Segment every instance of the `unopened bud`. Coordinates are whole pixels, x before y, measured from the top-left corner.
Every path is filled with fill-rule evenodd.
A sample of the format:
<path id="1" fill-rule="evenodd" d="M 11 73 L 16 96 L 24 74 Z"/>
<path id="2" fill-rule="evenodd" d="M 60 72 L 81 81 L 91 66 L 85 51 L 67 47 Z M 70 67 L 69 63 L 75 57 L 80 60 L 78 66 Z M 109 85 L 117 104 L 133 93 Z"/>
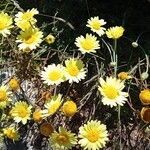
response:
<path id="1" fill-rule="evenodd" d="M 116 62 L 110 62 L 110 64 L 113 68 L 114 67 L 117 65 Z"/>
<path id="2" fill-rule="evenodd" d="M 132 46 L 135 48 L 138 47 L 138 43 L 136 42 L 132 42 Z"/>
<path id="3" fill-rule="evenodd" d="M 141 79 L 144 80 L 146 80 L 149 76 L 150 75 L 146 72 L 143 72 L 141 75 Z"/>

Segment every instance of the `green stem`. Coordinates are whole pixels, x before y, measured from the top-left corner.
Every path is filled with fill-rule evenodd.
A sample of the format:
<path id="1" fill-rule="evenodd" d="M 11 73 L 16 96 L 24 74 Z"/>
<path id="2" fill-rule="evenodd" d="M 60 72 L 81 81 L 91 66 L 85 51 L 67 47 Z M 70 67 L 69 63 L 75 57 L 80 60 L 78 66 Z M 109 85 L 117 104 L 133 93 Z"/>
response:
<path id="1" fill-rule="evenodd" d="M 114 42 L 114 46 L 113 55 L 113 59 L 115 63 L 114 70 L 114 75 L 116 78 L 117 74 L 117 62 L 118 64 L 117 59 L 117 40 L 115 38 Z"/>
<path id="2" fill-rule="evenodd" d="M 118 62 L 117 49 L 117 39 L 115 39 L 114 42 L 113 58 L 113 59 L 115 63 L 114 70 L 114 75 L 116 79 L 117 76 L 117 70 Z M 118 125 L 119 139 L 119 150 L 122 150 L 121 141 L 121 122 L 120 113 L 120 111 L 121 113 L 120 108 L 121 110 L 120 105 L 118 105 Z"/>
<path id="3" fill-rule="evenodd" d="M 121 122 L 120 113 L 121 111 L 120 110 L 121 108 L 119 104 L 118 106 L 118 124 L 119 138 L 119 149 L 122 150 L 121 139 Z"/>

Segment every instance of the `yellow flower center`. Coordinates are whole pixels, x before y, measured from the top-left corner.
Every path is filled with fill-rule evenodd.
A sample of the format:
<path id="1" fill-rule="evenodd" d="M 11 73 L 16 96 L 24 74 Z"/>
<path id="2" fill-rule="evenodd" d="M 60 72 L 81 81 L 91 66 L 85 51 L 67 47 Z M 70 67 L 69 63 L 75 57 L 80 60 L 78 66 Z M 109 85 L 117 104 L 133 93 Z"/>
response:
<path id="1" fill-rule="evenodd" d="M 92 22 L 92 26 L 91 24 L 92 28 L 94 28 L 95 30 L 99 30 L 101 26 L 101 25 L 99 21 L 96 21 Z"/>
<path id="2" fill-rule="evenodd" d="M 22 20 L 25 20 L 30 21 L 30 20 L 33 16 L 34 15 L 30 12 L 27 12 L 22 15 Z"/>
<path id="3" fill-rule="evenodd" d="M 61 77 L 61 72 L 57 70 L 53 70 L 55 71 L 51 71 L 48 75 L 48 79 L 52 81 L 56 81 L 60 79 L 62 76 Z"/>
<path id="4" fill-rule="evenodd" d="M 99 132 L 96 131 L 98 130 L 90 130 L 89 132 L 88 130 L 87 137 L 87 138 L 90 142 L 95 143 L 99 138 Z"/>
<path id="5" fill-rule="evenodd" d="M 94 48 L 94 43 L 92 39 L 88 38 L 85 38 L 87 39 L 83 39 L 85 40 L 81 42 L 81 44 L 82 48 L 88 51 Z"/>
<path id="6" fill-rule="evenodd" d="M 103 91 L 108 98 L 111 99 L 115 99 L 119 94 L 116 88 L 112 86 L 106 86 L 103 90 Z"/>
<path id="7" fill-rule="evenodd" d="M 26 117 L 28 112 L 27 111 L 24 107 L 20 107 L 19 109 L 18 107 L 18 113 L 19 117 L 23 118 Z"/>
<path id="8" fill-rule="evenodd" d="M 34 121 L 38 121 L 37 122 L 42 120 L 42 115 L 40 110 L 35 110 L 37 111 L 33 112 L 33 117 Z"/>
<path id="9" fill-rule="evenodd" d="M 74 66 L 67 67 L 67 70 L 71 76 L 77 76 L 78 75 L 80 71 L 77 66 L 74 65 Z"/>
<path id="10" fill-rule="evenodd" d="M 0 102 L 5 101 L 7 98 L 7 96 L 6 92 L 1 90 L 0 93 Z"/>
<path id="11" fill-rule="evenodd" d="M 35 40 L 35 36 L 34 35 L 30 35 L 26 37 L 25 38 L 25 42 L 26 44 L 30 44 L 34 42 Z"/>
<path id="12" fill-rule="evenodd" d="M 9 85 L 13 90 L 17 90 L 19 88 L 19 84 L 18 80 L 14 79 L 11 79 L 9 83 Z"/>
<path id="13" fill-rule="evenodd" d="M 62 134 L 58 135 L 58 137 L 56 139 L 56 141 L 60 144 L 64 144 L 68 143 L 68 139 L 69 139 L 68 135 L 64 134 Z"/>

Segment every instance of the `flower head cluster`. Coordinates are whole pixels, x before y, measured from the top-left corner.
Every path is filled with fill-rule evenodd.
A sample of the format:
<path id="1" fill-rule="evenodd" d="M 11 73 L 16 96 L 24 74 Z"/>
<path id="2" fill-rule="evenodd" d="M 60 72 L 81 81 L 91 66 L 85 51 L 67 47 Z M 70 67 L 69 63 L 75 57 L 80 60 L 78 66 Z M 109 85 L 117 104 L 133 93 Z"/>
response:
<path id="1" fill-rule="evenodd" d="M 56 95 L 58 96 L 53 96 L 44 106 L 46 109 L 43 110 L 43 116 L 46 117 L 52 115 L 58 110 L 62 103 L 62 95 L 60 94 Z"/>
<path id="2" fill-rule="evenodd" d="M 90 28 L 92 31 L 96 33 L 100 36 L 101 36 L 106 33 L 105 32 L 106 29 L 102 26 L 106 24 L 107 23 L 103 20 L 105 19 L 99 19 L 98 15 L 97 17 L 92 17 L 89 19 L 88 20 L 87 24 L 88 23 L 86 26 Z"/>
<path id="3" fill-rule="evenodd" d="M 51 64 L 53 65 L 49 65 L 43 69 L 45 70 L 41 72 L 42 81 L 43 80 L 45 81 L 43 82 L 49 85 L 57 85 L 61 83 L 62 81 L 63 83 L 65 79 L 64 76 L 64 67 L 62 65 L 58 64 L 59 65 Z"/>
<path id="4" fill-rule="evenodd" d="M 80 137 L 79 143 L 84 149 L 93 150 L 97 150 L 105 147 L 106 143 L 108 140 L 108 133 L 106 129 L 106 126 L 99 121 L 95 120 L 90 120 L 92 121 L 88 121 L 87 124 L 85 124 L 79 128 L 79 139 Z"/>
<path id="5" fill-rule="evenodd" d="M 71 100 L 67 100 L 63 105 L 62 107 L 62 111 L 65 115 L 66 116 L 70 117 L 74 115 L 77 111 L 77 107 L 76 103 Z"/>
<path id="6" fill-rule="evenodd" d="M 106 32 L 107 37 L 110 38 L 114 39 L 118 39 L 122 36 L 124 32 L 124 28 L 121 26 L 116 26 L 114 27 L 110 27 Z"/>
<path id="7" fill-rule="evenodd" d="M 12 22 L 12 17 L 10 17 L 7 13 L 1 12 L 0 15 L 0 34 L 1 34 L 5 37 L 10 34 L 10 30 L 13 26 L 12 27 L 13 20 Z"/>
<path id="8" fill-rule="evenodd" d="M 26 124 L 28 119 L 29 121 L 31 118 L 30 117 L 31 113 L 31 109 L 32 107 L 28 105 L 25 101 L 19 101 L 17 102 L 16 102 L 14 107 L 12 109 L 10 113 L 13 118 L 15 121 L 16 122 L 18 123 L 21 122 L 24 124 Z"/>
<path id="9" fill-rule="evenodd" d="M 53 132 L 50 138 L 50 144 L 52 144 L 52 147 L 56 150 L 65 150 L 72 149 L 72 147 L 74 147 L 76 143 L 77 145 L 77 138 L 74 133 L 70 133 L 72 132 L 66 130 L 65 128 L 61 127 L 59 127 L 59 131 L 57 133 L 55 130 L 54 134 Z"/>
<path id="10" fill-rule="evenodd" d="M 15 41 L 18 43 L 20 43 L 18 46 L 20 50 L 27 51 L 25 52 L 30 51 L 37 48 L 42 41 L 43 33 L 41 31 L 40 32 L 38 28 L 29 28 L 25 30 L 20 32 L 20 35 L 19 35 L 17 40 Z"/>
<path id="11" fill-rule="evenodd" d="M 10 97 L 12 93 L 9 91 L 7 86 L 3 85 L 1 85 L 0 88 L 0 108 L 4 108 L 8 105 L 11 100 Z"/>
<path id="12" fill-rule="evenodd" d="M 69 58 L 71 59 L 66 60 L 65 63 L 66 67 L 65 68 L 65 76 L 67 80 L 68 78 L 69 82 L 70 83 L 75 82 L 79 83 L 78 82 L 82 80 L 80 79 L 84 79 L 86 75 L 86 68 L 85 70 L 83 62 L 79 59 Z"/>
<path id="13" fill-rule="evenodd" d="M 30 10 L 25 11 L 27 12 L 19 12 L 14 16 L 16 16 L 15 20 L 15 24 L 20 28 L 23 30 L 29 29 L 30 28 L 34 26 L 37 21 L 34 17 L 34 15 L 38 14 L 39 13 L 37 9 L 33 8 Z"/>
<path id="14" fill-rule="evenodd" d="M 139 97 L 141 101 L 144 105 L 149 105 L 150 103 L 150 89 L 145 89 L 141 91 L 139 95 Z"/>
<path id="15" fill-rule="evenodd" d="M 8 128 L 4 128 L 3 131 L 4 136 L 5 136 L 10 139 L 16 141 L 19 139 L 19 135 L 17 131 L 14 127 L 6 127 Z"/>
<path id="16" fill-rule="evenodd" d="M 100 49 L 99 41 L 96 39 L 98 38 L 91 34 L 86 34 L 86 36 L 85 37 L 81 35 L 81 36 L 76 38 L 76 42 L 75 43 L 77 47 L 78 47 L 82 54 L 94 52 L 93 53 L 97 52 L 96 51 L 96 49 Z"/>
<path id="17" fill-rule="evenodd" d="M 124 88 L 125 87 L 124 82 L 118 79 L 111 77 L 107 77 L 105 82 L 102 77 L 101 79 L 100 77 L 99 81 L 100 83 L 99 90 L 100 92 L 103 97 L 102 98 L 102 103 L 105 105 L 110 105 L 110 107 L 116 106 L 118 104 L 122 106 L 125 102 L 126 100 L 127 102 L 127 98 L 125 98 L 129 95 L 125 92 L 122 92 L 122 91 Z"/>

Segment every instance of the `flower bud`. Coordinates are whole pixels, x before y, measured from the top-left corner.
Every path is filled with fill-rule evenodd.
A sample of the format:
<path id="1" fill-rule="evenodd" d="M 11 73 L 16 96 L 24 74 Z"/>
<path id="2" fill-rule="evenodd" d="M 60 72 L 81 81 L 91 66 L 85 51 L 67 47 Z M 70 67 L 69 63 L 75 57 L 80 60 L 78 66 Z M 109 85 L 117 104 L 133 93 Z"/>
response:
<path id="1" fill-rule="evenodd" d="M 141 79 L 144 80 L 146 80 L 149 76 L 150 75 L 146 72 L 143 72 L 141 75 Z"/>
<path id="2" fill-rule="evenodd" d="M 135 48 L 139 47 L 138 46 L 138 43 L 136 42 L 132 42 L 132 46 Z"/>

